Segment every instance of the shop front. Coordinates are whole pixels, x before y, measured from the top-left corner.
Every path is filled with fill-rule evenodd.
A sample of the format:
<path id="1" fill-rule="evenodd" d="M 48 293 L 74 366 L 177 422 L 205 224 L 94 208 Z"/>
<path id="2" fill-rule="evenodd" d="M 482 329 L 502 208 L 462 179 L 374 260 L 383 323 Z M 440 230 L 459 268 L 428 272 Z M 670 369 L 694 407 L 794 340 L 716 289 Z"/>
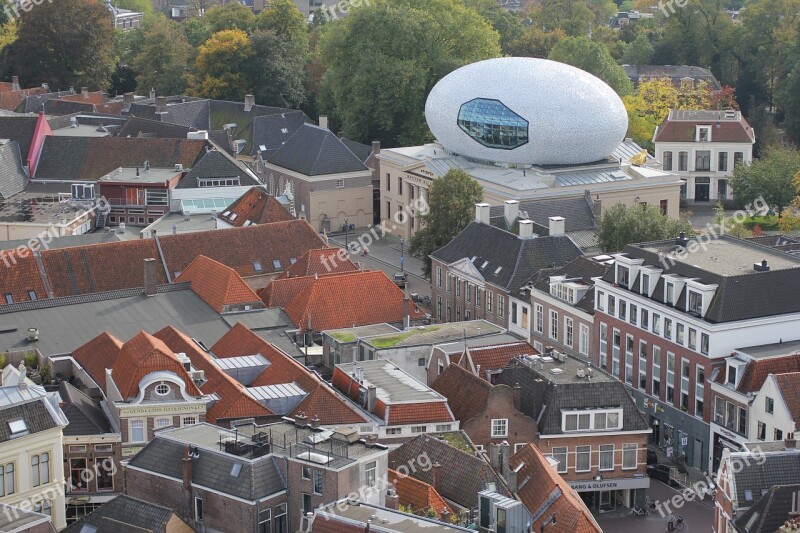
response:
<path id="1" fill-rule="evenodd" d="M 646 489 L 650 487 L 650 478 L 641 474 L 639 477 L 616 479 L 606 479 L 583 481 L 569 481 L 570 486 L 579 494 L 586 505 L 592 512 L 601 513 L 644 505 Z"/>

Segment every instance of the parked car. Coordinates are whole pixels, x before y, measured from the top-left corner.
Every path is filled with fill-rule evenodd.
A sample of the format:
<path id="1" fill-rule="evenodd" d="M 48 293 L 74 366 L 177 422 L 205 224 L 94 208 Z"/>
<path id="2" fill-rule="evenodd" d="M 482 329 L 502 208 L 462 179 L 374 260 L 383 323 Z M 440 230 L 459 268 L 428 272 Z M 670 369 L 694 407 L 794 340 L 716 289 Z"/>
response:
<path id="1" fill-rule="evenodd" d="M 647 465 L 654 465 L 658 464 L 658 458 L 656 453 L 655 450 L 648 448 L 647 453 Z"/>
<path id="2" fill-rule="evenodd" d="M 401 288 L 405 288 L 407 281 L 407 275 L 404 273 L 395 273 L 393 278 L 395 285 L 396 285 Z"/>
<path id="3" fill-rule="evenodd" d="M 663 482 L 668 485 L 672 485 L 671 476 L 671 466 L 664 464 L 657 464 L 653 465 L 648 465 L 647 470 L 648 474 L 651 478 L 659 480 Z"/>

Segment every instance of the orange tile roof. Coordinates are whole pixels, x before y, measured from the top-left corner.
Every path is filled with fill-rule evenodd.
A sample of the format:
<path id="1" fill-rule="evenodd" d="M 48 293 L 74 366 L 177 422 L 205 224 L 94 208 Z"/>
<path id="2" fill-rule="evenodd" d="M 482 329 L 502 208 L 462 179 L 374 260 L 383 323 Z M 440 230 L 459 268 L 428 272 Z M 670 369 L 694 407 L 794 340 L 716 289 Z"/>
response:
<path id="1" fill-rule="evenodd" d="M 428 510 L 433 509 L 438 517 L 442 510 L 446 509 L 450 514 L 454 513 L 453 509 L 436 490 L 433 486 L 410 476 L 401 474 L 394 470 L 388 468 L 388 481 L 394 485 L 401 505 L 410 507 L 413 514 L 425 516 Z"/>
<path id="2" fill-rule="evenodd" d="M 211 307 L 220 313 L 228 306 L 261 303 L 260 299 L 236 272 L 232 268 L 200 254 L 174 282 L 191 282 L 191 289 Z"/>
<path id="3" fill-rule="evenodd" d="M 16 111 L 27 97 L 30 96 L 44 93 L 47 91 L 42 87 L 36 87 L 34 88 L 25 89 L 14 91 L 8 91 L 0 92 L 0 109 L 11 111 Z"/>
<path id="4" fill-rule="evenodd" d="M 202 394 L 186 371 L 183 365 L 178 359 L 170 348 L 159 339 L 147 333 L 142 331 L 123 345 L 112 368 L 112 378 L 124 399 L 135 397 L 138 393 L 140 381 L 148 374 L 158 371 L 171 371 L 185 381 L 187 393 L 192 396 L 202 396 Z"/>
<path id="5" fill-rule="evenodd" d="M 416 423 L 451 422 L 456 421 L 447 404 L 446 401 L 430 401 L 430 402 L 411 404 L 391 404 L 387 406 L 388 414 L 386 421 L 389 426 L 412 424 Z"/>
<path id="6" fill-rule="evenodd" d="M 603 533 L 601 529 L 577 493 L 550 465 L 535 445 L 528 444 L 510 458 L 509 465 L 513 471 L 517 469 L 518 497 L 533 515 L 541 514 L 531 526 L 533 531 L 539 531 L 552 514 L 556 514 L 557 522 L 546 527 L 547 533 Z M 549 507 L 544 508 L 551 493 L 557 486 L 562 493 Z"/>
<path id="7" fill-rule="evenodd" d="M 357 271 L 359 268 L 346 254 L 342 249 L 336 247 L 334 248 L 322 248 L 308 251 L 298 259 L 296 263 L 284 271 L 277 279 L 292 278 L 303 276 L 325 275 L 326 274 Z M 341 261 L 340 254 L 345 255 L 345 260 Z"/>
<path id="8" fill-rule="evenodd" d="M 35 258 L 29 253 L 23 258 L 14 250 L 0 252 L 0 301 L 0 305 L 7 305 L 6 295 L 10 294 L 14 302 L 31 301 L 29 291 L 34 290 L 37 299 L 45 299 L 48 295 Z"/>
<path id="9" fill-rule="evenodd" d="M 0 82 L 0 92 L 7 92 L 12 91 L 14 84 L 10 82 Z"/>
<path id="10" fill-rule="evenodd" d="M 455 418 L 463 423 L 479 415 L 485 409 L 492 386 L 489 382 L 475 375 L 471 372 L 457 365 L 449 365 L 431 384 L 431 388 L 446 398 Z"/>
<path id="11" fill-rule="evenodd" d="M 463 353 L 459 359 L 458 365 L 475 373 L 479 365 L 481 369 L 481 377 L 485 379 L 485 370 L 499 370 L 504 369 L 513 358 L 520 355 L 535 355 L 539 353 L 533 346 L 526 342 L 518 342 L 499 345 L 482 347 L 469 348 L 468 355 Z"/>
<path id="12" fill-rule="evenodd" d="M 201 385 L 201 389 L 204 394 L 217 394 L 219 398 L 208 411 L 206 415 L 206 420 L 211 423 L 218 423 L 223 420 L 246 418 L 260 418 L 277 416 L 273 412 L 256 400 L 247 392 L 247 388 L 219 368 L 213 361 L 211 356 L 200 349 L 194 341 L 172 326 L 168 326 L 155 334 L 155 337 L 161 340 L 176 352 L 186 353 L 195 368 L 204 372 L 207 381 Z"/>
<path id="13" fill-rule="evenodd" d="M 783 397 L 789 411 L 796 424 L 800 419 L 800 372 L 794 372 L 779 374 L 775 376 L 776 383 Z"/>
<path id="14" fill-rule="evenodd" d="M 320 383 L 296 407 L 289 416 L 293 416 L 301 412 L 305 414 L 309 420 L 317 416 L 321 425 L 348 424 L 362 424 L 368 420 L 341 398 L 326 384 Z"/>
<path id="15" fill-rule="evenodd" d="M 260 224 L 285 221 L 295 219 L 274 197 L 269 195 L 262 187 L 253 187 L 228 207 L 219 217 L 227 223 L 237 227 L 244 226 L 245 222 L 249 221 L 253 224 Z M 232 215 L 236 216 L 231 220 Z"/>
<path id="16" fill-rule="evenodd" d="M 796 372 L 800 372 L 800 354 L 793 354 L 791 355 L 754 360 L 752 360 L 747 364 L 737 388 L 738 391 L 743 393 L 754 392 L 758 392 L 769 374 L 782 374 Z"/>
<path id="17" fill-rule="evenodd" d="M 298 294 L 308 286 L 312 284 L 314 280 L 314 276 L 301 277 L 277 279 L 258 292 L 261 299 L 267 307 L 274 308 L 283 308 Z"/>
<path id="18" fill-rule="evenodd" d="M 371 324 L 399 322 L 404 321 L 403 302 L 405 295 L 383 271 L 358 271 L 349 273 L 321 276 L 303 290 L 285 306 L 284 310 L 295 326 L 304 331 L 308 330 L 309 318 L 312 331 L 320 331 Z M 424 313 L 409 301 L 409 309 L 412 321 L 423 318 Z"/>
<path id="19" fill-rule="evenodd" d="M 120 340 L 108 333 L 104 332 L 72 352 L 72 356 L 81 366 L 104 391 L 106 390 L 106 374 L 105 369 L 113 368 L 119 354 L 122 348 L 123 344 Z"/>
<path id="20" fill-rule="evenodd" d="M 84 103 L 89 103 L 94 105 L 101 106 L 106 103 L 106 96 L 102 92 L 98 91 L 93 91 L 95 92 L 90 92 L 84 96 L 82 93 L 74 94 L 75 95 L 62 96 L 58 99 L 68 101 Z"/>

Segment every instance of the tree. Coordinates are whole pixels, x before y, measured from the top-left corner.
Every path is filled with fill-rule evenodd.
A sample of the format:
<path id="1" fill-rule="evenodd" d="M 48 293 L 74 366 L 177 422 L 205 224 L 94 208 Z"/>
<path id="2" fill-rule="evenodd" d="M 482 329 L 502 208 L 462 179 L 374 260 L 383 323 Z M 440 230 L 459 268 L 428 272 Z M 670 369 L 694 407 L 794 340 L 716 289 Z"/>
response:
<path id="1" fill-rule="evenodd" d="M 649 40 L 646 34 L 642 34 L 638 35 L 635 40 L 626 46 L 622 58 L 623 64 L 634 65 L 648 65 L 654 53 L 654 49 Z"/>
<path id="2" fill-rule="evenodd" d="M 135 91 L 137 87 L 136 78 L 136 73 L 134 69 L 128 66 L 120 64 L 117 64 L 113 73 L 112 73 L 110 85 L 108 91 L 109 95 L 115 96 Z"/>
<path id="3" fill-rule="evenodd" d="M 307 50 L 302 48 L 302 43 L 292 39 L 286 39 L 279 36 L 273 31 L 265 31 L 259 30 L 250 36 L 250 40 L 253 56 L 249 66 L 250 76 L 256 99 L 260 104 L 281 107 L 297 107 L 306 100 L 305 93 L 306 64 Z"/>
<path id="4" fill-rule="evenodd" d="M 793 183 L 793 178 L 800 170 L 800 153 L 796 149 L 779 146 L 773 146 L 767 148 L 763 157 L 754 160 L 751 165 L 739 164 L 735 167 L 731 180 L 735 198 L 739 204 L 751 204 L 757 199 L 763 196 L 763 200 L 769 207 L 770 211 L 780 215 L 787 206 L 792 204 L 799 192 Z"/>
<path id="5" fill-rule="evenodd" d="M 270 0 L 265 7 L 259 14 L 256 21 L 256 27 L 261 30 L 267 31 L 272 30 L 280 37 L 289 39 L 298 40 L 308 46 L 308 25 L 303 15 L 298 9 L 293 1 L 289 0 Z"/>
<path id="6" fill-rule="evenodd" d="M 431 267 L 430 254 L 448 243 L 474 219 L 474 205 L 482 201 L 483 195 L 482 187 L 462 169 L 450 169 L 445 175 L 434 180 L 429 189 L 427 214 L 419 214 L 420 228 L 410 240 L 409 254 L 424 260 L 424 275 L 430 275 Z"/>
<path id="7" fill-rule="evenodd" d="M 792 232 L 800 231 L 800 217 L 796 216 L 793 208 L 789 207 L 782 211 L 779 217 L 778 224 L 780 231 L 785 233 Z"/>
<path id="8" fill-rule="evenodd" d="M 52 89 L 86 86 L 95 89 L 106 88 L 113 68 L 113 32 L 109 12 L 97 0 L 60 0 L 57 5 L 46 4 L 34 5 L 29 12 L 21 11 L 22 15 L 18 20 L 18 39 L 4 49 L 0 64 L 4 66 L 4 76 L 19 75 L 21 85 L 26 87 L 35 86 L 46 81 Z"/>
<path id="9" fill-rule="evenodd" d="M 146 17 L 153 14 L 153 4 L 152 0 L 115 0 L 111 3 L 116 7 L 121 9 L 125 9 L 141 13 L 143 13 Z"/>
<path id="10" fill-rule="evenodd" d="M 247 75 L 247 67 L 252 57 L 252 49 L 247 34 L 240 30 L 224 30 L 213 34 L 209 40 L 201 46 L 196 62 L 196 67 L 198 79 L 197 94 L 206 98 L 236 101 L 241 101 L 252 88 Z"/>
<path id="11" fill-rule="evenodd" d="M 566 33 L 561 29 L 557 29 L 550 31 L 546 31 L 534 26 L 528 26 L 524 31 L 521 37 L 509 44 L 506 51 L 512 56 L 521 57 L 547 58 L 554 46 L 561 40 L 566 37 Z"/>
<path id="12" fill-rule="evenodd" d="M 696 235 L 689 221 L 671 219 L 662 213 L 659 207 L 652 205 L 632 205 L 616 204 L 605 211 L 598 228 L 598 236 L 599 244 L 602 250 L 609 253 L 621 251 L 628 244 L 669 239 L 677 237 L 682 231 L 688 236 Z"/>
<path id="13" fill-rule="evenodd" d="M 500 52 L 498 34 L 482 16 L 453 0 L 375 0 L 364 6 L 351 9 L 347 17 L 322 27 L 329 29 L 322 34 L 322 59 L 327 68 L 320 93 L 320 106 L 340 122 L 345 133 L 349 138 L 363 142 L 378 140 L 386 147 L 423 143 L 431 137 L 423 116 L 426 97 L 436 82 L 454 69 L 469 63 L 498 56 Z"/>
<path id="14" fill-rule="evenodd" d="M 616 63 L 605 46 L 599 43 L 592 41 L 585 37 L 568 37 L 556 43 L 547 59 L 549 59 L 572 65 L 596 76 L 605 82 L 621 96 L 633 93 L 633 87 L 623 68 Z"/>
<path id="15" fill-rule="evenodd" d="M 194 17 L 185 20 L 182 24 L 182 28 L 190 45 L 194 48 L 198 48 L 210 38 L 212 32 L 210 30 L 204 19 Z"/>
<path id="16" fill-rule="evenodd" d="M 545 30 L 561 29 L 569 36 L 588 35 L 596 21 L 596 16 L 585 0 L 543 0 L 540 2 L 532 3 L 532 7 L 527 12 L 527 16 L 531 19 L 532 24 Z"/>
<path id="17" fill-rule="evenodd" d="M 208 9 L 204 18 L 207 26 L 210 32 L 214 33 L 226 30 L 240 30 L 248 32 L 254 27 L 256 19 L 252 9 L 237 2 L 233 2 L 223 5 L 217 5 Z"/>
<path id="18" fill-rule="evenodd" d="M 464 5 L 480 13 L 492 26 L 498 33 L 500 37 L 500 43 L 502 51 L 507 53 L 509 44 L 521 37 L 523 33 L 523 27 L 520 18 L 514 13 L 504 8 L 495 0 L 463 0 Z"/>
<path id="19" fill-rule="evenodd" d="M 140 30 L 142 39 L 140 50 L 133 60 L 133 69 L 138 73 L 136 77 L 137 86 L 141 92 L 149 92 L 152 88 L 160 95 L 184 94 L 189 85 L 188 68 L 191 55 L 191 47 L 184 33 L 179 24 L 160 14 L 147 19 Z M 169 42 L 169 47 L 163 44 Z"/>

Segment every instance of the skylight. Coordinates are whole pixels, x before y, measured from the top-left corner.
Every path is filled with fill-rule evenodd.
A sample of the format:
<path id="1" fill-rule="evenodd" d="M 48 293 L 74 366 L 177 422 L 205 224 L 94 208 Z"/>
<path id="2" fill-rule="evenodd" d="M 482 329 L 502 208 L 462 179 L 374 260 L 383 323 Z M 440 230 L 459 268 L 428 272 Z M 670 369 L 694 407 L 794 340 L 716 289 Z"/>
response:
<path id="1" fill-rule="evenodd" d="M 494 274 L 498 274 L 502 269 L 502 266 L 500 266 L 495 270 Z"/>
<path id="2" fill-rule="evenodd" d="M 20 419 L 16 419 L 8 422 L 9 428 L 12 434 L 22 433 L 28 430 L 27 426 L 24 420 Z"/>
<path id="3" fill-rule="evenodd" d="M 256 272 L 260 272 L 262 269 L 262 267 L 260 261 L 253 261 L 253 267 Z"/>
<path id="4" fill-rule="evenodd" d="M 276 259 L 274 260 L 273 261 L 273 265 L 275 269 L 281 269 L 281 264 L 280 260 Z"/>
<path id="5" fill-rule="evenodd" d="M 489 263 L 488 259 L 487 261 L 484 262 L 480 268 L 482 269 L 486 268 L 486 267 Z"/>
<path id="6" fill-rule="evenodd" d="M 234 478 L 239 478 L 242 468 L 242 464 L 240 463 L 234 463 L 232 466 L 231 473 L 230 471 L 230 476 Z"/>
<path id="7" fill-rule="evenodd" d="M 236 213 L 234 213 L 230 215 L 230 220 L 233 221 L 237 218 L 238 214 Z"/>

